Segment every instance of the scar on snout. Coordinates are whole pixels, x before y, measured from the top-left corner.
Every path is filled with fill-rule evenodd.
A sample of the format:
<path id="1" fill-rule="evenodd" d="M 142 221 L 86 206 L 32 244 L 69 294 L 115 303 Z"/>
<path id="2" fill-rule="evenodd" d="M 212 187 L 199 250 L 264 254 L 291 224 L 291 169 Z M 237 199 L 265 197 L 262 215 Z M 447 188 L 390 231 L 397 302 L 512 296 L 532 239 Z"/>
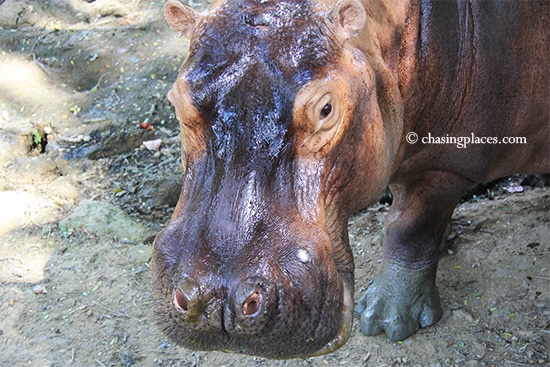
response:
<path id="1" fill-rule="evenodd" d="M 310 256 L 308 252 L 305 250 L 301 249 L 296 252 L 296 255 L 299 261 L 305 264 L 307 264 L 310 260 Z"/>

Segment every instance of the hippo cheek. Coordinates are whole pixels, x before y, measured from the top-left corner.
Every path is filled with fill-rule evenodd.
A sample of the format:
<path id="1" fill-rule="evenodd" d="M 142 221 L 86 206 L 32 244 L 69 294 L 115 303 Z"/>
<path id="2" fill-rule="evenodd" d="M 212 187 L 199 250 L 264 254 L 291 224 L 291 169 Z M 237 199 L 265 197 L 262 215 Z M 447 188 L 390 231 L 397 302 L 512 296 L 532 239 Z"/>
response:
<path id="1" fill-rule="evenodd" d="M 241 353 L 258 355 L 270 358 L 283 358 L 306 357 L 332 352 L 343 345 L 348 338 L 351 330 L 353 303 L 350 288 L 337 277 L 333 279 L 337 284 L 328 283 L 325 275 L 309 273 L 306 278 L 300 276 L 287 278 L 276 275 L 268 280 L 258 277 L 245 280 L 232 287 L 224 308 L 224 329 L 230 336 L 230 349 Z"/>
<path id="2" fill-rule="evenodd" d="M 330 284 L 326 285 L 328 291 L 322 301 L 325 306 L 321 310 L 321 318 L 319 328 L 330 327 L 335 328 L 336 331 L 328 342 L 320 349 L 311 354 L 310 356 L 317 356 L 333 352 L 343 346 L 349 338 L 352 328 L 354 304 L 353 300 L 354 294 L 353 282 L 349 283 L 345 280 L 349 277 L 342 277 L 338 273 L 336 284 Z"/>
<path id="3" fill-rule="evenodd" d="M 338 349 L 346 343 L 350 336 L 352 330 L 353 316 L 354 305 L 353 300 L 353 287 L 344 283 L 343 301 L 343 306 L 340 315 L 341 320 L 341 325 L 340 329 L 333 339 L 328 342 L 324 347 L 311 355 L 312 356 L 317 356 L 330 353 Z"/>
<path id="4" fill-rule="evenodd" d="M 353 284 L 347 284 L 348 277 L 339 273 L 331 256 L 321 256 L 327 252 L 311 248 L 307 250 L 300 248 L 290 256 L 279 262 L 278 267 L 271 269 L 270 281 L 276 283 L 276 287 L 268 287 L 261 283 L 242 285 L 243 292 L 238 294 L 234 312 L 241 312 L 236 328 L 241 328 L 238 344 L 246 346 L 251 353 L 277 358 L 306 357 L 329 353 L 341 347 L 349 338 L 353 319 Z M 255 313 L 247 316 L 245 311 L 249 309 L 247 302 L 252 302 Z M 229 329 L 227 321 L 225 328 Z"/>
<path id="5" fill-rule="evenodd" d="M 329 353 L 341 347 L 350 336 L 353 317 L 353 266 L 349 267 L 343 266 L 335 261 L 333 243 L 322 225 L 318 223 L 307 225 L 298 220 L 299 224 L 288 224 L 286 228 L 292 228 L 290 237 L 286 237 L 285 255 L 280 257 L 272 272 L 272 279 L 278 279 L 278 299 L 277 310 L 278 320 L 269 331 L 273 337 L 272 341 L 266 340 L 272 347 L 282 339 L 287 341 L 281 346 L 284 357 L 307 357 Z M 353 265 L 353 258 L 339 259 L 344 262 L 348 261 Z"/>

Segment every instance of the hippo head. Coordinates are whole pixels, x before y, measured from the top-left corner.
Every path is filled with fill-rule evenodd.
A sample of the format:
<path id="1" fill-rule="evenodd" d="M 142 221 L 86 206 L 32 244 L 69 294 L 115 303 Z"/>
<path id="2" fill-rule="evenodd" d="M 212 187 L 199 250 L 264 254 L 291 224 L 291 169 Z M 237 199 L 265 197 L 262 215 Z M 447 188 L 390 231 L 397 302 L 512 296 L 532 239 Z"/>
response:
<path id="1" fill-rule="evenodd" d="M 382 73 L 351 46 L 365 25 L 367 13 L 357 0 L 343 0 L 329 6 L 320 1 L 284 0 L 253 0 L 215 1 L 208 13 L 200 14 L 174 0 L 169 0 L 164 8 L 168 23 L 191 39 L 190 52 L 168 97 L 175 108 L 181 126 L 183 163 L 185 167 L 183 189 L 171 221 L 154 241 L 152 268 L 156 305 L 161 327 L 172 340 L 190 349 L 231 351 L 274 358 L 302 357 L 330 352 L 341 346 L 350 334 L 353 315 L 353 260 L 347 237 L 347 221 L 351 213 L 379 196 L 387 184 L 389 158 L 396 148 L 390 137 L 394 124 L 394 110 L 379 107 L 391 94 L 376 85 Z"/>

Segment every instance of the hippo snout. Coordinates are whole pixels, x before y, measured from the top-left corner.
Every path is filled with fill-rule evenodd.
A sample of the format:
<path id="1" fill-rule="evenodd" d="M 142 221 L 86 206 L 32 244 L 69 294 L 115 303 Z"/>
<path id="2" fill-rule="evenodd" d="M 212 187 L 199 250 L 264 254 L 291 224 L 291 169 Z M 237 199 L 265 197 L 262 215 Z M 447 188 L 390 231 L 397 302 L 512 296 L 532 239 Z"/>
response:
<path id="1" fill-rule="evenodd" d="M 151 266 L 159 325 L 168 336 L 180 345 L 197 350 L 220 350 L 278 358 L 305 357 L 337 349 L 348 338 L 352 319 L 353 295 L 352 280 L 337 269 L 332 256 L 332 249 L 324 232 L 312 229 L 303 233 L 293 230 L 291 224 L 282 225 L 282 220 L 270 225 L 267 240 L 280 246 L 263 247 L 261 239 L 250 237 L 244 242 L 245 233 L 233 233 L 234 238 L 227 237 L 218 240 L 200 236 L 200 231 L 191 231 L 190 228 L 213 226 L 209 222 L 197 221 L 198 216 L 183 215 L 167 226 L 156 238 Z"/>
<path id="2" fill-rule="evenodd" d="M 184 281 L 174 288 L 172 296 L 172 301 L 176 316 L 190 329 L 205 332 L 226 332 L 231 335 L 254 335 L 262 332 L 268 324 L 273 315 L 277 313 L 277 296 L 276 287 L 270 284 L 267 280 L 256 278 L 250 278 L 235 284 L 235 286 L 225 292 L 201 291 L 200 287 L 189 280 Z"/>

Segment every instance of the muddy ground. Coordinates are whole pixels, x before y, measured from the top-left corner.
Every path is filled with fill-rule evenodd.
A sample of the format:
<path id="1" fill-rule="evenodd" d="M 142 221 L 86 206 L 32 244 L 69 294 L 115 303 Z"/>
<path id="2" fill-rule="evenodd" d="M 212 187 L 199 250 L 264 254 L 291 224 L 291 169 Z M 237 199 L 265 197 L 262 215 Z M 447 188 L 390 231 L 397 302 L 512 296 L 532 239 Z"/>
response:
<path id="1" fill-rule="evenodd" d="M 456 209 L 453 219 L 453 232 L 441 260 L 438 280 L 445 312 L 442 321 L 402 342 L 391 342 L 384 336 L 362 337 L 356 324 L 350 342 L 333 354 L 315 358 L 280 361 L 221 353 L 192 352 L 175 346 L 164 337 L 155 325 L 148 266 L 153 235 L 166 224 L 175 203 L 182 172 L 177 123 L 165 96 L 185 55 L 187 42 L 166 27 L 161 14 L 162 1 L 118 0 L 0 0 L 0 366 L 423 366 L 505 366 L 548 365 L 550 342 L 550 214 L 550 191 L 516 177 L 483 188 Z M 357 299 L 375 276 L 380 258 L 381 224 L 389 206 L 379 204 L 353 217 L 350 223 L 351 242 L 356 258 Z M 61 222 L 90 199 L 101 204 L 99 208 L 119 211 L 116 217 L 98 211 L 90 222 Z M 510 194 L 506 188 L 522 184 L 524 192 Z M 160 139 L 160 148 L 142 144 Z M 99 230 L 113 224 L 111 232 Z"/>

